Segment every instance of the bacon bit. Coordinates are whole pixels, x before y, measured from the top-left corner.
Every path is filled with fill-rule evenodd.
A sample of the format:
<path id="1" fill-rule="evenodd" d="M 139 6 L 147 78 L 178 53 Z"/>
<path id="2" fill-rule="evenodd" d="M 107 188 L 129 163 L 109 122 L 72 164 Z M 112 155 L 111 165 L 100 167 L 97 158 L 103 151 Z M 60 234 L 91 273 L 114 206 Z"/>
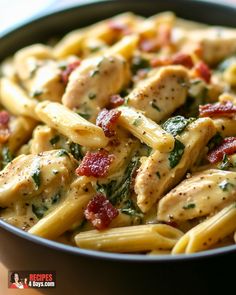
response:
<path id="1" fill-rule="evenodd" d="M 156 67 L 170 65 L 171 63 L 171 58 L 165 58 L 161 57 L 163 58 L 153 58 L 150 62 L 150 63 L 152 67 Z"/>
<path id="2" fill-rule="evenodd" d="M 8 125 L 10 120 L 10 116 L 8 112 L 6 111 L 1 111 L 0 114 L 0 143 L 2 144 L 6 142 L 7 142 L 8 138 L 9 138 L 10 134 L 9 126 Z"/>
<path id="3" fill-rule="evenodd" d="M 114 155 L 110 155 L 106 150 L 101 150 L 97 152 L 87 152 L 78 168 L 76 169 L 76 173 L 81 176 L 105 177 L 107 175 L 108 171 L 110 165 L 114 159 Z"/>
<path id="4" fill-rule="evenodd" d="M 200 62 L 195 66 L 194 71 L 195 69 L 195 73 L 198 77 L 203 79 L 206 83 L 210 83 L 211 77 L 211 72 L 208 66 L 208 65 L 203 62 Z"/>
<path id="5" fill-rule="evenodd" d="M 115 135 L 115 131 L 114 129 L 119 117 L 120 117 L 121 113 L 122 112 L 115 109 L 107 110 L 108 109 L 103 109 L 98 115 L 97 119 L 96 120 L 96 125 L 102 128 L 104 132 L 106 137 L 111 137 Z"/>
<path id="6" fill-rule="evenodd" d="M 80 65 L 81 61 L 76 61 L 67 65 L 66 69 L 61 72 L 61 81 L 66 85 L 68 82 L 70 74 Z"/>
<path id="7" fill-rule="evenodd" d="M 4 126 L 8 125 L 8 124 L 10 120 L 10 116 L 8 112 L 6 111 L 1 111 L 0 114 L 0 126 L 6 125 Z"/>
<path id="8" fill-rule="evenodd" d="M 191 68 L 192 68 L 194 64 L 190 55 L 183 53 L 177 53 L 171 57 L 161 58 L 153 58 L 151 61 L 151 66 L 154 67 L 172 65 L 182 65 L 190 69 Z"/>
<path id="9" fill-rule="evenodd" d="M 97 194 L 88 204 L 86 209 L 84 213 L 86 219 L 89 220 L 96 229 L 101 230 L 106 229 L 114 218 L 118 216 L 119 212 L 110 202 L 103 194 Z"/>
<path id="10" fill-rule="evenodd" d="M 236 137 L 228 137 L 223 140 L 220 145 L 208 153 L 207 158 L 208 159 L 210 163 L 216 163 L 222 160 L 225 154 L 228 155 L 230 155 L 236 152 Z"/>
<path id="11" fill-rule="evenodd" d="M 179 53 L 175 54 L 171 59 L 172 59 L 172 64 L 177 65 L 182 65 L 190 69 L 194 66 L 193 60 L 192 59 L 190 55 L 183 53 Z"/>
<path id="12" fill-rule="evenodd" d="M 127 26 L 129 25 L 113 20 L 112 20 L 108 22 L 108 25 L 110 29 L 116 32 L 120 33 L 124 35 L 130 34 L 131 33 L 131 29 Z"/>
<path id="13" fill-rule="evenodd" d="M 156 51 L 160 48 L 160 44 L 158 39 L 156 38 L 152 39 L 141 39 L 139 45 L 139 47 L 142 51 L 147 52 L 151 52 Z"/>
<path id="14" fill-rule="evenodd" d="M 122 103 L 123 105 L 125 101 L 124 98 L 123 99 L 120 95 L 116 94 L 117 95 L 113 95 L 110 97 L 110 101 L 109 106 L 111 108 L 115 108 L 122 105 Z"/>
<path id="15" fill-rule="evenodd" d="M 208 104 L 199 106 L 199 111 L 200 117 L 208 117 L 227 116 L 231 116 L 235 114 L 236 112 L 236 106 L 233 105 L 232 102 L 228 101 L 224 103 Z"/>

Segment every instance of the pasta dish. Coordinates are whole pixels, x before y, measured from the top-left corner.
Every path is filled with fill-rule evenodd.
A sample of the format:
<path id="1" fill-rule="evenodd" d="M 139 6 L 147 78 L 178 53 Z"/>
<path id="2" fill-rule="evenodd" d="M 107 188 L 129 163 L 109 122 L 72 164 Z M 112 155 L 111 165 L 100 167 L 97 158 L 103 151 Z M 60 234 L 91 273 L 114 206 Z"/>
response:
<path id="1" fill-rule="evenodd" d="M 236 243 L 236 29 L 210 26 L 178 18 L 171 12 L 164 12 L 147 18 L 127 12 L 102 21 L 87 27 L 73 30 L 62 38 L 49 40 L 47 44 L 33 44 L 21 49 L 0 64 L 0 218 L 5 221 L 32 234 L 81 248 L 120 253 L 140 253 L 146 255 L 192 253 Z"/>

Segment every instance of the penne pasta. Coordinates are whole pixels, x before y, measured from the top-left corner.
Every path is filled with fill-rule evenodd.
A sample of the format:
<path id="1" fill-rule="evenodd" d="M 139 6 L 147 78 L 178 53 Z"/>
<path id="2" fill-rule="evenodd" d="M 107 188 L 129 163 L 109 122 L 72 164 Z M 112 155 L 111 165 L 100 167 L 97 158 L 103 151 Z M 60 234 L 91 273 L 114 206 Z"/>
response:
<path id="1" fill-rule="evenodd" d="M 132 252 L 131 253 L 148 251 L 160 248 L 163 249 L 171 249 L 176 243 L 182 235 L 182 232 L 170 226 L 157 224 L 158 225 L 145 225 L 125 227 L 110 229 L 101 232 L 93 230 L 93 231 L 82 232 L 76 235 L 74 239 L 77 246 L 82 248 L 105 251 L 125 253 Z"/>
<path id="2" fill-rule="evenodd" d="M 121 116 L 119 118 L 119 124 L 123 127 L 131 132 L 135 136 L 140 139 L 140 141 L 145 143 L 154 149 L 158 150 L 162 152 L 166 152 L 172 150 L 174 146 L 174 137 L 161 128 L 160 126 L 150 119 L 145 116 L 140 112 L 136 111 L 134 108 L 123 106 L 125 107 L 118 107 L 121 112 Z"/>
<path id="3" fill-rule="evenodd" d="M 72 141 L 81 145 L 88 147 L 96 148 L 105 147 L 108 142 L 101 128 L 89 122 L 79 115 L 70 110 L 64 106 L 58 103 L 54 103 L 47 101 L 37 104 L 36 111 L 37 115 L 43 122 L 47 124 L 51 127 L 57 130 L 62 134 L 69 138 Z"/>
<path id="4" fill-rule="evenodd" d="M 177 243 L 172 250 L 172 254 L 188 253 L 192 253 L 208 249 L 219 241 L 231 234 L 235 231 L 236 227 L 236 209 L 235 202 L 229 206 L 224 208 L 218 213 L 212 217 L 201 223 L 186 233 Z"/>
<path id="5" fill-rule="evenodd" d="M 9 111 L 13 114 L 16 115 L 27 116 L 37 120 L 37 116 L 35 112 L 35 108 L 37 103 L 35 99 L 30 99 L 24 91 L 16 83 L 12 81 L 7 78 L 1 78 L 0 83 L 0 103 Z"/>

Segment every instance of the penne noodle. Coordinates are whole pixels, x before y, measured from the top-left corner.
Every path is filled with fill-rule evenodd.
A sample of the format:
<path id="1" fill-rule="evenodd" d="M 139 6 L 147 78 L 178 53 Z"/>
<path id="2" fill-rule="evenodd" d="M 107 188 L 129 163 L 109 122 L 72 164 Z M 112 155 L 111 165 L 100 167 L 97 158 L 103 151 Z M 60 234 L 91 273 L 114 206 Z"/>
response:
<path id="1" fill-rule="evenodd" d="M 95 230 L 80 233 L 75 236 L 75 242 L 78 247 L 89 249 L 105 251 L 114 252 L 126 253 L 131 252 L 131 253 L 148 251 L 160 248 L 163 249 L 171 249 L 182 236 L 182 232 L 170 226 L 162 224 L 157 224 L 155 225 L 143 225 L 126 227 L 116 228 L 105 230 L 100 232 Z"/>
<path id="2" fill-rule="evenodd" d="M 142 114 L 141 112 L 137 111 L 133 108 L 124 106 L 118 108 L 121 112 L 119 119 L 119 124 L 124 128 L 128 130 L 135 136 L 140 139 L 141 142 L 143 142 L 154 149 L 164 152 L 171 151 L 174 146 L 174 137 L 161 128 L 158 124 L 153 121 Z"/>
<path id="3" fill-rule="evenodd" d="M 231 234 L 236 230 L 236 204 L 234 203 L 229 206 L 223 209 L 218 213 L 212 217 L 199 224 L 186 233 L 177 243 L 172 250 L 172 254 L 188 253 L 192 253 L 208 249 L 219 241 Z"/>
<path id="4" fill-rule="evenodd" d="M 75 222 L 80 223 L 84 220 L 84 210 L 86 207 L 93 194 L 92 192 L 84 193 L 80 192 L 78 186 L 75 184 L 67 194 L 64 201 L 61 202 L 56 208 L 43 218 L 35 225 L 29 230 L 29 233 L 42 237 L 50 239 L 54 239 L 58 237 L 71 228 L 71 227 Z"/>
<path id="5" fill-rule="evenodd" d="M 24 91 L 16 83 L 12 81 L 7 78 L 1 78 L 0 83 L 0 102 L 6 109 L 12 113 L 12 114 L 17 115 L 27 116 L 37 120 L 37 116 L 35 112 L 35 108 L 37 103 L 37 101 L 33 99 L 30 99 Z"/>
<path id="6" fill-rule="evenodd" d="M 105 147 L 108 141 L 105 136 L 103 130 L 99 127 L 91 123 L 79 115 L 62 105 L 58 103 L 54 103 L 47 101 L 38 104 L 36 108 L 36 112 L 38 117 L 45 123 L 49 126 L 55 129 L 67 137 L 72 141 L 86 147 L 98 148 Z"/>

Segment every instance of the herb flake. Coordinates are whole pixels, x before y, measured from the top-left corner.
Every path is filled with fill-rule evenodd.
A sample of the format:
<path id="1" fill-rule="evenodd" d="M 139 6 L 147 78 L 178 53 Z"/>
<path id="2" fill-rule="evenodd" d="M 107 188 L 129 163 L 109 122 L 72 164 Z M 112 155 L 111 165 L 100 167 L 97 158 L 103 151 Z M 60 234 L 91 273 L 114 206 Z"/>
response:
<path id="1" fill-rule="evenodd" d="M 175 140 L 175 144 L 173 150 L 169 153 L 169 157 L 168 158 L 170 167 L 173 168 L 179 163 L 181 159 L 184 152 L 185 147 L 183 143 L 180 141 L 176 139 Z"/>
<path id="2" fill-rule="evenodd" d="M 193 203 L 191 203 L 184 205 L 183 208 L 184 209 L 186 210 L 195 208 L 197 206 Z"/>

